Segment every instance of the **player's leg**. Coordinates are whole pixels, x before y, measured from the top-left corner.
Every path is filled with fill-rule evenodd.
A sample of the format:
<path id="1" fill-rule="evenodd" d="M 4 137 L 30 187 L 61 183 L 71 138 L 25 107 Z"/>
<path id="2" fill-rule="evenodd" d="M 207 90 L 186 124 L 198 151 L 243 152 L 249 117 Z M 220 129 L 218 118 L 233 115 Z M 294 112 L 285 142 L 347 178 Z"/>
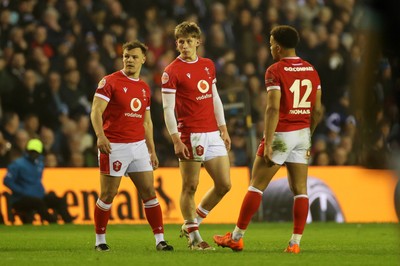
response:
<path id="1" fill-rule="evenodd" d="M 196 210 L 198 223 L 200 224 L 201 222 L 208 214 L 221 200 L 230 189 L 231 188 L 230 171 L 230 165 L 228 156 L 220 156 L 204 162 L 204 166 L 206 170 L 210 176 L 213 180 L 214 186 L 208 190 L 202 199 Z"/>
<path id="2" fill-rule="evenodd" d="M 106 243 L 106 230 L 110 215 L 111 211 L 112 202 L 118 191 L 119 185 L 120 185 L 121 177 L 110 176 L 104 174 L 100 174 L 100 196 L 97 201 L 95 206 L 94 215 L 94 220 L 96 236 L 96 240 L 95 249 L 99 251 L 109 251 L 109 247 Z"/>
<path id="3" fill-rule="evenodd" d="M 156 243 L 156 249 L 158 250 L 169 251 L 174 249 L 171 245 L 167 244 L 164 238 L 164 229 L 162 211 L 155 192 L 154 184 L 153 171 L 146 171 L 142 172 L 129 173 L 129 177 L 135 185 L 141 198 L 143 202 L 144 207 L 147 220 L 152 229 L 155 239 Z M 144 163 L 148 164 L 148 160 Z"/>
<path id="4" fill-rule="evenodd" d="M 184 219 L 184 224 L 182 228 L 181 236 L 187 232 L 189 248 L 194 249 L 203 250 L 207 250 L 212 249 L 202 238 L 199 232 L 199 228 L 196 217 L 196 208 L 194 196 L 199 182 L 199 177 L 201 166 L 201 162 L 197 161 L 188 161 L 182 161 L 181 160 L 179 164 L 182 178 L 182 190 L 180 200 L 180 204 L 182 215 Z"/>
<path id="5" fill-rule="evenodd" d="M 228 247 L 235 251 L 241 251 L 244 247 L 242 238 L 252 218 L 259 208 L 262 199 L 262 195 L 272 178 L 282 165 L 268 165 L 262 156 L 256 156 L 253 166 L 251 182 L 247 192 L 242 202 L 239 216 L 235 228 L 232 233 L 229 232 L 223 236 L 219 235 L 214 235 L 214 240 L 219 246 Z"/>
<path id="6" fill-rule="evenodd" d="M 284 251 L 291 253 L 300 253 L 300 241 L 306 224 L 309 208 L 309 202 L 307 192 L 307 176 L 308 166 L 307 164 L 293 163 L 286 163 L 288 174 L 289 183 L 292 191 L 294 195 L 293 216 L 293 224 L 294 222 L 293 232 L 288 246 Z"/>
<path id="7" fill-rule="evenodd" d="M 213 180 L 214 186 L 206 192 L 196 210 L 198 223 L 200 224 L 202 221 L 208 214 L 220 201 L 231 188 L 230 173 L 230 163 L 226 147 L 220 135 L 220 132 L 214 132 L 202 133 L 198 141 L 195 145 L 200 145 L 204 146 L 204 152 L 200 157 L 204 164 L 205 169 Z M 194 150 L 197 154 L 197 150 L 195 147 Z M 191 142 L 195 144 L 195 141 Z"/>

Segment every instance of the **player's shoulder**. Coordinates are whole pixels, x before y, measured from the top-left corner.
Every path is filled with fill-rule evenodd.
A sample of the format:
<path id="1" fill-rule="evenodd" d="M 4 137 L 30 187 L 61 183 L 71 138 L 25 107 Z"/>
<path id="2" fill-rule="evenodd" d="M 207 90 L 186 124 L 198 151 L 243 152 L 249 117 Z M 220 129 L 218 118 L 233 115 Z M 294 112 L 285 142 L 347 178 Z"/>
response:
<path id="1" fill-rule="evenodd" d="M 176 68 L 180 66 L 179 65 L 183 62 L 177 58 L 174 59 L 174 60 L 165 67 L 164 72 L 172 72 L 170 71 Z"/>
<path id="2" fill-rule="evenodd" d="M 199 56 L 198 58 L 199 62 L 210 64 L 214 64 L 214 62 L 210 59 L 205 57 L 201 57 Z"/>
<path id="3" fill-rule="evenodd" d="M 112 84 L 117 80 L 122 77 L 123 77 L 123 73 L 122 75 L 121 71 L 117 71 L 105 76 L 100 80 L 98 84 L 98 88 L 102 88 L 103 87 L 107 84 Z"/>
<path id="4" fill-rule="evenodd" d="M 267 68 L 267 72 L 274 72 L 278 70 L 282 64 L 282 62 L 280 61 L 278 61 L 272 64 Z"/>
<path id="5" fill-rule="evenodd" d="M 114 72 L 108 75 L 104 76 L 101 80 L 103 80 L 107 83 L 111 83 L 120 78 L 124 76 L 121 72 L 122 71 L 118 71 Z"/>

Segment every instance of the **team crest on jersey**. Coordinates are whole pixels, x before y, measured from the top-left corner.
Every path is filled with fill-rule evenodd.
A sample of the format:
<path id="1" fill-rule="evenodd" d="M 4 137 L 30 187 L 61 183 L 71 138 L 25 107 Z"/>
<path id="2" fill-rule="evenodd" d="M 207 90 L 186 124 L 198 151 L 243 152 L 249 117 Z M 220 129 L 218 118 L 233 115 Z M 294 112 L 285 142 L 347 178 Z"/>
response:
<path id="1" fill-rule="evenodd" d="M 139 111 L 142 105 L 141 101 L 139 101 L 141 100 L 137 98 L 133 98 L 130 103 L 131 110 L 135 112 Z"/>
<path id="2" fill-rule="evenodd" d="M 100 89 L 104 87 L 106 83 L 106 79 L 104 77 L 103 80 L 102 78 L 98 84 L 98 88 L 100 88 Z"/>
<path id="3" fill-rule="evenodd" d="M 169 76 L 165 71 L 162 75 L 161 79 L 162 83 L 163 84 L 167 83 L 169 80 Z"/>
<path id="4" fill-rule="evenodd" d="M 198 156 L 202 156 L 204 153 L 204 147 L 202 145 L 198 145 L 196 148 L 196 153 Z"/>
<path id="5" fill-rule="evenodd" d="M 117 172 L 120 171 L 121 167 L 122 167 L 122 163 L 121 162 L 117 160 L 118 161 L 113 162 L 113 170 Z"/>
<path id="6" fill-rule="evenodd" d="M 146 91 L 143 87 L 142 91 L 144 99 L 145 98 L 148 97 L 146 95 Z"/>
<path id="7" fill-rule="evenodd" d="M 207 82 L 204 80 L 200 80 L 197 85 L 198 90 L 202 93 L 207 93 L 209 89 L 209 85 L 208 82 Z"/>

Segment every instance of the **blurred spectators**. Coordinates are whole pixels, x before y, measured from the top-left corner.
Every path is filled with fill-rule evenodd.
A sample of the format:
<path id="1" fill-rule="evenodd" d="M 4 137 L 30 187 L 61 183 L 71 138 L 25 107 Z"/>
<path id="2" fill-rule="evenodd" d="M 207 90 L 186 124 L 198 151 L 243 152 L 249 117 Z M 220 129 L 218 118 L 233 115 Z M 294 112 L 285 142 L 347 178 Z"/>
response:
<path id="1" fill-rule="evenodd" d="M 184 19 L 198 22 L 205 36 L 197 54 L 212 58 L 215 63 L 219 90 L 225 92 L 221 97 L 227 105 L 226 115 L 231 131 L 234 148 L 230 155 L 233 166 L 250 164 L 249 127 L 241 131 L 236 129 L 236 123 L 253 126 L 257 140 L 262 137 L 265 103 L 264 72 L 272 62 L 268 42 L 270 29 L 277 24 L 289 24 L 296 27 L 302 36 L 298 54 L 317 67 L 321 79 L 325 116 L 314 135 L 310 162 L 315 165 L 338 164 L 390 167 L 389 155 L 399 151 L 400 127 L 399 122 L 400 72 L 398 48 L 384 37 L 384 42 L 371 52 L 370 42 L 381 38 L 371 36 L 371 25 L 394 25 L 395 16 L 385 24 L 365 14 L 375 11 L 373 4 L 380 7 L 375 12 L 392 11 L 388 4 L 368 0 L 369 6 L 364 6 L 362 1 L 323 1 L 319 0 L 277 1 L 237 1 L 233 0 L 215 1 L 143 1 L 113 0 L 84 1 L 73 0 L 57 1 L 33 1 L 17 0 L 0 2 L 0 115 L 1 121 L 0 150 L 1 168 L 11 161 L 10 150 L 15 150 L 18 129 L 28 131 L 29 138 L 40 136 L 45 145 L 46 163 L 51 167 L 74 166 L 97 166 L 96 144 L 88 118 L 93 94 L 101 77 L 120 69 L 121 44 L 138 38 L 149 46 L 149 53 L 141 75 L 151 87 L 153 93 L 152 108 L 155 142 L 161 166 L 177 166 L 164 123 L 159 93 L 161 72 L 176 56 L 173 33 L 174 27 Z M 362 84 L 361 74 L 369 84 Z M 361 85 L 363 92 L 357 91 Z"/>

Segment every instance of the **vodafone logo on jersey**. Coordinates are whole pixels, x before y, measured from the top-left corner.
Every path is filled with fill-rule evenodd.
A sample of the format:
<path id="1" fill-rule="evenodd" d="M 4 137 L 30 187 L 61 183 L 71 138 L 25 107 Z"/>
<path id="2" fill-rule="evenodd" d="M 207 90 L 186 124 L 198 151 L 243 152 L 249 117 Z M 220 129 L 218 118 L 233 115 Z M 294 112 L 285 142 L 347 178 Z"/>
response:
<path id="1" fill-rule="evenodd" d="M 130 106 L 132 111 L 136 112 L 139 111 L 142 105 L 141 101 L 139 100 L 141 99 L 135 98 L 134 97 L 131 101 Z"/>
<path id="2" fill-rule="evenodd" d="M 197 85 L 198 90 L 202 93 L 207 93 L 209 91 L 209 87 L 210 87 L 208 83 L 209 82 L 207 82 L 204 80 L 200 80 Z"/>
<path id="3" fill-rule="evenodd" d="M 130 107 L 133 112 L 129 113 L 128 112 L 123 115 L 134 118 L 142 118 L 142 114 L 135 113 L 137 112 L 141 109 L 142 105 L 142 104 L 141 100 L 137 98 L 133 98 L 130 103 Z"/>

